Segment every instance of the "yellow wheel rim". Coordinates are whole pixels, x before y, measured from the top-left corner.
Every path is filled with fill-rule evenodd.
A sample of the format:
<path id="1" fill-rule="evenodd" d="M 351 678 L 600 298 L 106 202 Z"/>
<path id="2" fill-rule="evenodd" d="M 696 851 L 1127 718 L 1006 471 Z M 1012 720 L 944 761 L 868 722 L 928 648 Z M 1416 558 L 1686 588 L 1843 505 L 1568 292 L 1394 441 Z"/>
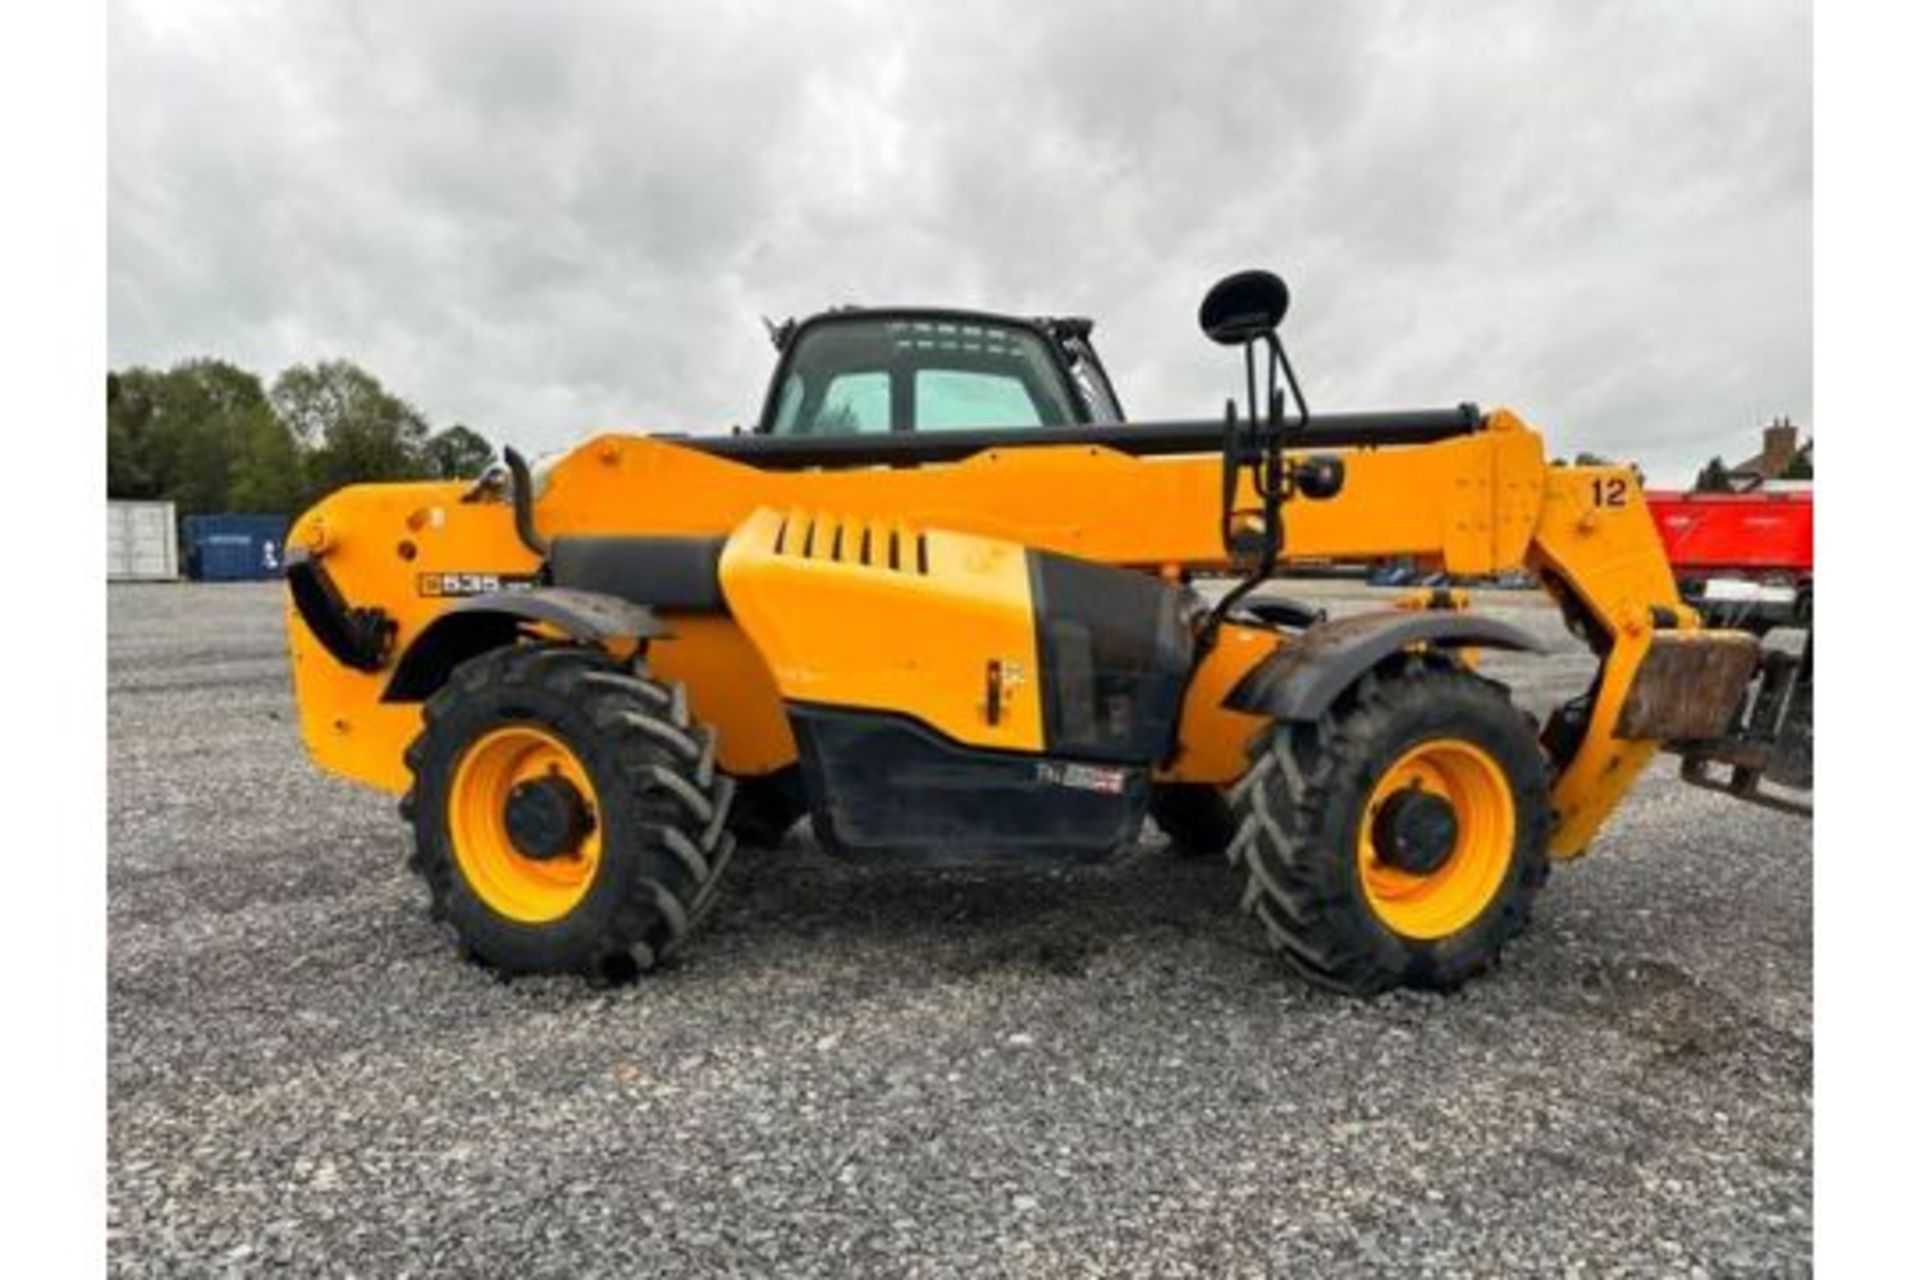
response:
<path id="1" fill-rule="evenodd" d="M 1504 770 L 1487 752 L 1465 740 L 1445 739 L 1421 743 L 1401 755 L 1380 778 L 1369 797 L 1357 840 L 1360 878 L 1369 906 L 1381 922 L 1401 936 L 1424 940 L 1446 937 L 1471 925 L 1496 898 L 1513 860 L 1517 808 Z M 1457 827 L 1450 857 L 1423 875 L 1382 861 L 1374 842 L 1375 819 L 1391 796 L 1410 789 L 1438 796 L 1450 804 Z"/>
<path id="2" fill-rule="evenodd" d="M 487 906 L 507 918 L 528 923 L 550 922 L 567 914 L 585 897 L 599 866 L 602 847 L 597 797 L 586 771 L 571 749 L 552 733 L 528 724 L 494 729 L 467 747 L 457 766 L 448 799 L 448 819 L 455 858 L 468 885 Z M 506 814 L 509 797 L 520 784 L 557 776 L 572 785 L 586 804 L 594 823 L 573 852 L 543 859 L 524 856 L 509 836 Z"/>

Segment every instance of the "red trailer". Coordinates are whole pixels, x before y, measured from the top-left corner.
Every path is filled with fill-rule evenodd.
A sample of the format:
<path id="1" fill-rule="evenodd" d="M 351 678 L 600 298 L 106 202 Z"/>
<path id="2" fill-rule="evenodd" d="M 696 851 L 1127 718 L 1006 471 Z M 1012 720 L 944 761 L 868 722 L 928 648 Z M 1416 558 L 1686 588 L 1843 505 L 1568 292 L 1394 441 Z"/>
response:
<path id="1" fill-rule="evenodd" d="M 1744 606 L 1737 610 L 1752 619 L 1805 625 L 1811 619 L 1813 566 L 1813 496 L 1811 488 L 1730 493 L 1647 492 L 1647 497 L 1683 595 L 1711 605 Z"/>
<path id="2" fill-rule="evenodd" d="M 1813 566 L 1813 510 L 1811 489 L 1781 492 L 1717 493 L 1651 492 L 1646 494 L 1677 576 L 1688 577 L 1723 573 L 1797 580 L 1811 577 Z"/>

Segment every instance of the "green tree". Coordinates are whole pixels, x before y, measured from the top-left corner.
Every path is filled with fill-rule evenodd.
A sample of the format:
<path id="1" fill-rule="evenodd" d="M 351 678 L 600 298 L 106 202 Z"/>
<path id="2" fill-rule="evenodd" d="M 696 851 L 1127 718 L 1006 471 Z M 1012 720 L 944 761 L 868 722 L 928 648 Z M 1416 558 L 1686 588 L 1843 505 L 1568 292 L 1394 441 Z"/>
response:
<path id="1" fill-rule="evenodd" d="M 228 503 L 234 511 L 294 514 L 305 505 L 307 495 L 306 460 L 294 435 L 276 415 L 269 413 L 252 422 L 230 442 Z"/>
<path id="2" fill-rule="evenodd" d="M 493 460 L 494 449 L 485 438 L 463 424 L 455 424 L 432 436 L 424 446 L 426 469 L 431 476 L 443 479 L 464 479 L 478 477 Z"/>
<path id="3" fill-rule="evenodd" d="M 118 497 L 162 497 L 172 499 L 183 514 L 234 509 L 235 459 L 254 458 L 250 470 L 264 474 L 279 469 L 298 485 L 297 458 L 277 421 L 258 377 L 227 362 L 203 357 L 182 362 L 162 373 L 138 367 L 109 376 L 107 413 L 109 494 Z M 287 510 L 283 499 L 264 509 Z"/>
<path id="4" fill-rule="evenodd" d="M 335 360 L 291 367 L 280 374 L 273 384 L 271 401 L 281 420 L 308 452 L 307 478 L 310 494 L 317 496 L 348 484 L 416 478 L 426 473 L 424 450 L 430 431 L 425 418 L 410 404 L 388 391 L 373 375 L 346 360 Z"/>
<path id="5" fill-rule="evenodd" d="M 1814 479 L 1813 470 L 1812 442 L 1810 441 L 1797 452 L 1781 474 L 1779 478 L 1789 480 L 1810 480 Z"/>
<path id="6" fill-rule="evenodd" d="M 157 375 L 149 370 L 137 368 L 121 373 L 109 372 L 107 383 L 107 488 L 109 498 L 132 499 L 150 499 L 160 495 L 147 449 L 146 428 L 152 414 Z"/>
<path id="7" fill-rule="evenodd" d="M 1732 491 L 1732 484 L 1729 472 L 1721 457 L 1716 454 L 1696 476 L 1694 487 L 1695 492 L 1720 493 Z"/>

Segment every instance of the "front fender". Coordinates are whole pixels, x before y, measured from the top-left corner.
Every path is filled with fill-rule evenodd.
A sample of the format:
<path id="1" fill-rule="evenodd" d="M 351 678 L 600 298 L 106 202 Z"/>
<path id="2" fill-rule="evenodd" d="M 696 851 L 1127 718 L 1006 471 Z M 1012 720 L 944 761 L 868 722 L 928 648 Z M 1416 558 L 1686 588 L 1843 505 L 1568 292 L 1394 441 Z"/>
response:
<path id="1" fill-rule="evenodd" d="M 1318 720 L 1356 680 L 1391 656 L 1416 645 L 1440 648 L 1483 647 L 1542 653 L 1546 647 L 1526 631 L 1510 623 L 1462 612 L 1436 611 L 1413 613 L 1386 609 L 1316 624 L 1251 668 L 1230 691 L 1224 704 L 1231 710 L 1285 720 Z"/>

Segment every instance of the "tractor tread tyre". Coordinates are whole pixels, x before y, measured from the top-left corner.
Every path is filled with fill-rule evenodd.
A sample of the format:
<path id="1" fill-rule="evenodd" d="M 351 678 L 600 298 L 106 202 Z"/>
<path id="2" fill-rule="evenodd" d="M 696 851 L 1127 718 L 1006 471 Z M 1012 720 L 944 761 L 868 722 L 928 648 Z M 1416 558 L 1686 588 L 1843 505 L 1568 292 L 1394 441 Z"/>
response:
<path id="1" fill-rule="evenodd" d="M 1544 756 L 1503 687 L 1437 658 L 1415 656 L 1361 678 L 1324 717 L 1312 722 L 1275 722 L 1255 736 L 1249 751 L 1253 764 L 1229 795 L 1240 824 L 1227 855 L 1244 876 L 1241 910 L 1257 919 L 1272 949 L 1309 981 L 1345 994 L 1370 995 L 1400 986 L 1450 991 L 1496 962 L 1504 945 L 1526 928 L 1535 896 L 1548 877 L 1548 778 Z M 1373 785 L 1394 757 L 1423 740 L 1467 738 L 1498 761 L 1515 803 L 1512 859 L 1487 905 L 1464 927 L 1441 938 L 1416 940 L 1393 931 L 1372 911 L 1362 885 L 1356 841 Z"/>
<path id="2" fill-rule="evenodd" d="M 566 644 L 528 643 L 492 651 L 462 664 L 423 707 L 423 727 L 404 757 L 414 783 L 400 803 L 401 816 L 413 825 L 414 848 L 408 864 L 428 885 L 431 918 L 449 924 L 464 954 L 503 973 L 575 973 L 616 982 L 652 968 L 675 952 L 712 907 L 715 889 L 733 853 L 734 837 L 725 830 L 735 782 L 714 766 L 714 731 L 691 720 L 683 687 L 653 680 L 639 661 L 624 664 L 602 650 Z M 579 902 L 556 919 L 531 922 L 508 918 L 487 905 L 469 884 L 452 849 L 447 796 L 465 748 L 492 728 L 529 723 L 562 739 L 580 760 L 594 788 L 602 845 L 597 870 Z"/>

